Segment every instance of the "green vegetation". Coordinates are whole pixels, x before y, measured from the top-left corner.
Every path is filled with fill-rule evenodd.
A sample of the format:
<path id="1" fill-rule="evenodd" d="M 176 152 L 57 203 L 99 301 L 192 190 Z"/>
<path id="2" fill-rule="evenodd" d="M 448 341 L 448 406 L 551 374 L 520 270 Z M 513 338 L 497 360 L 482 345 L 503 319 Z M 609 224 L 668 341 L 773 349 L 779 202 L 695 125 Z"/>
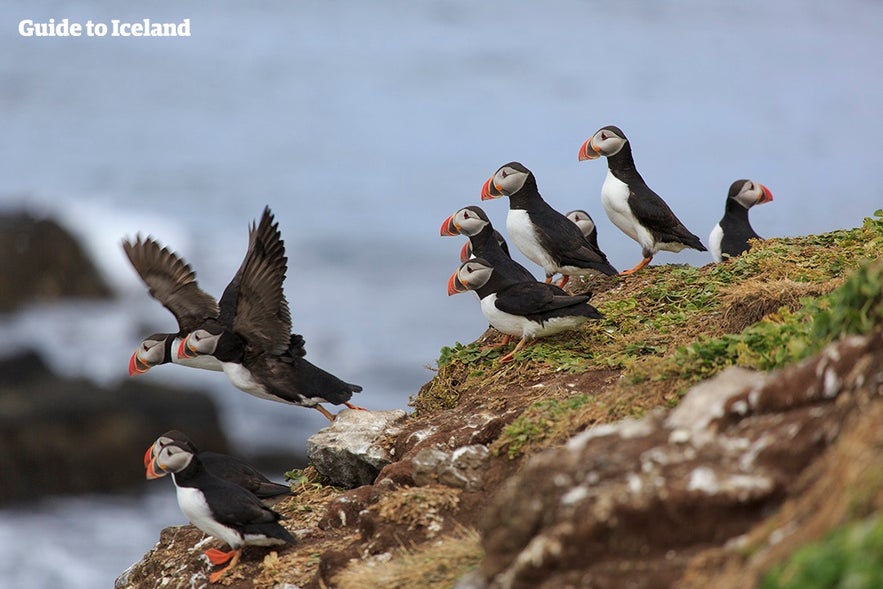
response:
<path id="1" fill-rule="evenodd" d="M 762 589 L 826 589 L 830 588 L 873 589 L 883 587 L 883 516 L 878 515 L 867 520 L 849 525 L 837 530 L 821 541 L 804 547 L 796 551 L 786 563 L 775 568 L 767 574 L 761 585 Z"/>
<path id="2" fill-rule="evenodd" d="M 589 395 L 581 394 L 560 400 L 556 399 L 545 399 L 534 403 L 527 408 L 523 414 L 505 428 L 500 436 L 491 447 L 492 453 L 498 455 L 505 451 L 510 459 L 514 459 L 528 447 L 550 439 L 560 439 L 562 435 L 572 433 L 568 426 L 568 417 L 573 415 L 575 411 L 583 407 L 594 399 Z"/>

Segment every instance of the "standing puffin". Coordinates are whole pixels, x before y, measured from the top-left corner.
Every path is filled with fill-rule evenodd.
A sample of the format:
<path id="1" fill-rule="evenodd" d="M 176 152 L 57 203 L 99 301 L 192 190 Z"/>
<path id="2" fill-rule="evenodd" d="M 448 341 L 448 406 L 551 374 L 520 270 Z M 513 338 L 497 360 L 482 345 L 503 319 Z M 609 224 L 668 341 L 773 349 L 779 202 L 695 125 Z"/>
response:
<path id="1" fill-rule="evenodd" d="M 739 179 L 731 184 L 726 201 L 724 215 L 720 221 L 713 229 L 709 237 L 709 245 L 714 262 L 721 262 L 724 254 L 733 257 L 737 256 L 749 249 L 748 239 L 761 239 L 759 235 L 754 231 L 749 221 L 749 209 L 755 205 L 763 204 L 773 200 L 773 195 L 767 187 L 759 183 L 745 179 Z"/>
<path id="2" fill-rule="evenodd" d="M 207 451 L 199 451 L 187 435 L 177 430 L 170 430 L 159 437 L 144 455 L 144 465 L 147 469 L 164 447 L 174 444 L 198 456 L 207 471 L 220 478 L 244 488 L 252 493 L 266 504 L 271 505 L 291 494 L 291 488 L 287 485 L 275 483 L 269 480 L 254 467 L 245 461 L 229 455 Z M 166 471 L 158 471 L 157 476 L 164 476 Z"/>
<path id="3" fill-rule="evenodd" d="M 146 337 L 132 355 L 129 362 L 129 375 L 134 376 L 148 371 L 153 366 L 173 362 L 193 367 L 211 370 L 221 370 L 221 365 L 216 359 L 209 357 L 194 359 L 178 359 L 173 352 L 185 335 L 208 319 L 217 317 L 219 313 L 218 304 L 213 297 L 199 288 L 195 273 L 183 259 L 151 238 L 136 237 L 134 241 L 124 240 L 122 246 L 133 267 L 148 287 L 150 296 L 157 300 L 173 314 L 180 330 L 176 333 L 158 333 Z"/>
<path id="4" fill-rule="evenodd" d="M 336 417 L 318 403 L 326 402 L 361 409 L 349 403 L 352 393 L 362 391 L 362 386 L 348 383 L 305 360 L 303 346 L 292 345 L 290 309 L 282 289 L 288 264 L 281 235 L 269 208 L 265 208 L 258 227 L 250 226 L 248 251 L 239 270 L 225 290 L 219 303 L 220 311 L 218 318 L 209 320 L 193 331 L 180 344 L 177 351 L 179 357 L 193 358 L 202 355 L 210 355 L 218 360 L 232 384 L 243 391 L 263 399 L 315 408 L 331 421 Z"/>
<path id="5" fill-rule="evenodd" d="M 493 227 L 486 213 L 479 206 L 468 206 L 459 210 L 445 219 L 441 225 L 440 236 L 466 235 L 469 239 L 469 254 L 464 257 L 465 251 L 461 252 L 461 262 L 468 260 L 473 256 L 483 258 L 489 261 L 498 273 L 502 274 L 515 281 L 531 281 L 536 279 L 533 274 L 509 256 L 508 248 L 504 249 L 499 240 L 503 238 Z"/>
<path id="6" fill-rule="evenodd" d="M 481 193 L 482 200 L 494 199 L 505 195 L 509 197 L 509 211 L 507 217 L 507 232 L 514 243 L 524 255 L 544 269 L 547 283 L 551 281 L 553 274 L 560 273 L 564 275 L 558 285 L 562 287 L 567 283 L 571 275 L 585 275 L 595 271 L 614 276 L 617 272 L 611 265 L 602 251 L 590 243 L 575 224 L 545 202 L 538 191 L 536 180 L 532 172 L 518 162 L 512 162 L 501 167 L 484 183 Z"/>
<path id="7" fill-rule="evenodd" d="M 574 210 L 567 213 L 565 216 L 577 225 L 577 226 L 589 242 L 596 248 L 598 248 L 597 233 L 597 228 L 591 216 L 585 210 Z"/>
<path id="8" fill-rule="evenodd" d="M 629 142 L 624 133 L 617 126 L 605 126 L 582 144 L 579 153 L 579 161 L 590 160 L 606 155 L 608 162 L 608 172 L 601 190 L 601 200 L 607 216 L 622 231 L 641 245 L 643 258 L 636 266 L 620 274 L 625 276 L 646 267 L 659 250 L 678 252 L 687 247 L 702 251 L 706 250 L 699 238 L 688 230 L 674 214 L 667 204 L 648 186 L 636 169 Z"/>
<path id="9" fill-rule="evenodd" d="M 205 533 L 228 544 L 232 550 L 226 552 L 213 548 L 206 551 L 205 555 L 213 565 L 229 563 L 226 567 L 209 575 L 209 582 L 215 583 L 239 563 L 243 545 L 271 546 L 297 543 L 295 539 L 279 522 L 283 517 L 262 503 L 255 495 L 243 488 L 220 478 L 208 471 L 198 456 L 175 442 L 163 447 L 146 468 L 146 479 L 154 479 L 163 476 L 159 471 L 172 474 L 177 493 L 177 500 L 181 510 L 191 523 Z"/>
<path id="10" fill-rule="evenodd" d="M 576 295 L 559 294 L 561 290 L 556 286 L 535 281 L 514 282 L 499 275 L 486 259 L 474 258 L 463 263 L 448 281 L 448 296 L 473 289 L 480 298 L 482 313 L 493 327 L 505 334 L 521 338 L 515 348 L 500 359 L 501 363 L 509 362 L 532 339 L 552 335 L 576 328 L 591 318 L 599 319 L 604 316 L 589 304 L 590 294 Z"/>

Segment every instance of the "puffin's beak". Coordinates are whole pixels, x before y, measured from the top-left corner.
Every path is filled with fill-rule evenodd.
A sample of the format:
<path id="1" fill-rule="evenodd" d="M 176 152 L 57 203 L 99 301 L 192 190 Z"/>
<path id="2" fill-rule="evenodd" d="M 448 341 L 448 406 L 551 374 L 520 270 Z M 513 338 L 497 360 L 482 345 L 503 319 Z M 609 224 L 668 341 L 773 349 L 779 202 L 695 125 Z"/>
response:
<path id="1" fill-rule="evenodd" d="M 182 359 L 182 358 L 189 359 L 196 358 L 198 354 L 188 346 L 187 342 L 189 338 L 184 338 L 179 345 L 177 351 L 177 358 Z"/>
<path id="2" fill-rule="evenodd" d="M 502 194 L 493 183 L 493 177 L 490 177 L 483 185 L 481 191 L 481 200 L 488 200 L 498 198 L 502 196 Z"/>
<path id="3" fill-rule="evenodd" d="M 138 351 L 136 350 L 130 358 L 128 369 L 129 376 L 135 376 L 147 372 L 150 368 L 150 366 L 143 362 L 138 358 Z"/>
<path id="4" fill-rule="evenodd" d="M 447 292 L 449 296 L 455 294 L 464 292 L 468 290 L 463 284 L 458 277 L 458 272 L 454 272 L 449 279 L 448 284 L 448 288 Z"/>
<path id="5" fill-rule="evenodd" d="M 453 219 L 454 215 L 452 214 L 444 220 L 441 226 L 440 233 L 441 236 L 454 236 L 460 234 L 459 227 L 455 223 Z"/>
<path id="6" fill-rule="evenodd" d="M 471 241 L 467 241 L 461 249 L 460 256 L 460 262 L 464 262 L 472 257 L 472 252 Z"/>
<path id="7" fill-rule="evenodd" d="M 594 137 L 591 137 L 585 141 L 580 148 L 578 157 L 579 161 L 592 160 L 600 158 L 600 152 L 594 145 L 592 141 Z"/>
<path id="8" fill-rule="evenodd" d="M 770 190 L 765 186 L 759 183 L 762 193 L 757 203 L 758 204 L 762 204 L 773 201 L 773 196 Z"/>
<path id="9" fill-rule="evenodd" d="M 157 464 L 156 460 L 151 460 L 148 464 L 146 470 L 146 479 L 151 480 L 160 478 L 168 474 Z"/>
<path id="10" fill-rule="evenodd" d="M 144 459 L 144 463 L 145 469 L 148 469 L 151 462 L 152 462 L 153 456 L 153 445 L 151 445 L 151 447 L 145 452 Z"/>

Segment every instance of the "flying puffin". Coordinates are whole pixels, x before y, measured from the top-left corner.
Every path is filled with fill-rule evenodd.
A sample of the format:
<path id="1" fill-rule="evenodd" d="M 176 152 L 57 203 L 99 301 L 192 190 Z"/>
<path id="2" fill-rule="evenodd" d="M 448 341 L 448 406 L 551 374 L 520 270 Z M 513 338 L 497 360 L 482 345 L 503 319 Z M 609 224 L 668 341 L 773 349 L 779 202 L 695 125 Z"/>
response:
<path id="1" fill-rule="evenodd" d="M 241 390 L 258 397 L 279 402 L 315 408 L 333 422 L 335 416 L 318 403 L 326 402 L 338 405 L 343 404 L 352 409 L 362 409 L 348 402 L 354 392 L 362 391 L 361 386 L 345 382 L 304 359 L 304 348 L 292 345 L 290 308 L 282 290 L 287 268 L 284 246 L 278 227 L 269 208 L 265 209 L 259 224 L 250 228 L 248 250 L 239 270 L 225 290 L 219 302 L 220 312 L 218 318 L 206 321 L 182 340 L 177 350 L 177 356 L 191 358 L 201 355 L 210 355 L 218 360 L 232 384 Z"/>
<path id="2" fill-rule="evenodd" d="M 163 448 L 171 444 L 176 445 L 198 456 L 207 471 L 220 478 L 244 488 L 252 493 L 266 504 L 271 505 L 291 494 L 291 488 L 287 485 L 275 483 L 269 480 L 254 467 L 245 461 L 229 455 L 207 451 L 199 451 L 187 435 L 177 430 L 170 430 L 159 437 L 144 455 L 144 465 L 147 469 Z M 161 470 L 155 474 L 161 477 L 168 473 Z"/>
<path id="3" fill-rule="evenodd" d="M 499 274 L 503 274 L 515 281 L 531 281 L 536 279 L 533 274 L 509 256 L 508 248 L 504 249 L 500 241 L 502 237 L 493 227 L 486 213 L 479 206 L 467 206 L 457 211 L 445 219 L 441 225 L 440 236 L 466 235 L 469 239 L 469 254 L 464 257 L 465 249 L 461 254 L 461 262 L 465 261 L 474 256 L 488 260 Z"/>
<path id="4" fill-rule="evenodd" d="M 673 213 L 669 207 L 645 182 L 636 169 L 629 142 L 624 133 L 617 126 L 605 126 L 582 144 L 579 153 L 579 161 L 595 159 L 606 155 L 608 162 L 608 172 L 601 190 L 601 200 L 607 216 L 622 231 L 641 245 L 643 258 L 636 266 L 620 274 L 625 276 L 646 267 L 659 250 L 678 252 L 687 247 L 702 251 L 706 250 L 699 238 L 688 230 Z"/>
<path id="5" fill-rule="evenodd" d="M 591 294 L 576 295 L 559 294 L 560 289 L 553 285 L 536 281 L 514 282 L 498 275 L 487 259 L 474 258 L 463 263 L 448 281 L 448 296 L 474 289 L 480 299 L 482 313 L 492 326 L 505 334 L 522 338 L 513 350 L 501 358 L 499 362 L 510 362 L 529 340 L 552 335 L 576 328 L 591 318 L 598 319 L 604 316 L 588 303 Z"/>
<path id="6" fill-rule="evenodd" d="M 279 522 L 284 517 L 262 503 L 254 494 L 239 486 L 216 476 L 207 469 L 198 455 L 175 443 L 170 443 L 162 448 L 146 468 L 146 479 L 154 479 L 163 476 L 160 472 L 171 473 L 176 487 L 178 504 L 181 510 L 191 523 L 205 533 L 228 544 L 232 550 L 228 552 L 212 548 L 204 553 L 212 564 L 217 565 L 228 563 L 226 567 L 209 575 L 209 582 L 215 583 L 239 563 L 243 546 L 248 545 L 272 546 L 297 543 L 295 539 Z"/>
<path id="7" fill-rule="evenodd" d="M 588 241 L 596 248 L 598 248 L 597 233 L 597 228 L 591 216 L 585 210 L 574 210 L 567 213 L 565 216 L 577 225 Z"/>
<path id="8" fill-rule="evenodd" d="M 199 288 L 194 271 L 182 258 L 150 237 L 142 238 L 139 234 L 134 241 L 124 240 L 122 246 L 130 262 L 149 290 L 149 294 L 169 310 L 175 317 L 179 329 L 177 333 L 157 333 L 146 337 L 130 358 L 128 371 L 130 376 L 144 373 L 154 366 L 172 362 L 193 367 L 211 370 L 221 370 L 221 365 L 216 359 L 209 357 L 194 359 L 178 359 L 173 351 L 185 335 L 208 319 L 217 317 L 219 312 L 218 304 L 213 297 Z"/>
<path id="9" fill-rule="evenodd" d="M 562 287 L 567 283 L 571 275 L 585 275 L 595 271 L 614 276 L 618 272 L 610 264 L 602 251 L 590 243 L 575 224 L 545 202 L 538 191 L 536 180 L 532 172 L 518 162 L 512 162 L 501 167 L 484 183 L 481 193 L 482 200 L 494 199 L 505 195 L 509 197 L 509 211 L 507 217 L 507 233 L 518 248 L 527 258 L 541 266 L 546 273 L 546 282 L 551 282 L 552 276 L 558 272 L 564 275 L 558 285 Z"/>
<path id="10" fill-rule="evenodd" d="M 773 200 L 773 195 L 767 187 L 759 183 L 745 179 L 739 179 L 732 183 L 729 190 L 726 202 L 724 215 L 720 221 L 713 229 L 709 237 L 709 244 L 714 262 L 721 262 L 724 254 L 733 257 L 737 256 L 749 249 L 748 239 L 761 239 L 759 235 L 754 231 L 749 221 L 749 209 L 755 205 L 763 204 Z"/>

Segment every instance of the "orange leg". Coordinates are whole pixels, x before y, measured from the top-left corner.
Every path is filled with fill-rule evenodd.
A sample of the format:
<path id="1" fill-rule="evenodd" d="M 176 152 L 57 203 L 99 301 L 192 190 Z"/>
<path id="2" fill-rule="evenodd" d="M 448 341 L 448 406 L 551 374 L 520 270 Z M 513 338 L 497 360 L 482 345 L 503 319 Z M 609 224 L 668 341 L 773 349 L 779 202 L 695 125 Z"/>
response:
<path id="1" fill-rule="evenodd" d="M 620 272 L 619 275 L 622 276 L 629 275 L 647 266 L 651 261 L 653 256 L 649 256 L 651 257 L 646 257 L 641 260 L 636 266 L 631 269 Z"/>
<path id="2" fill-rule="evenodd" d="M 213 565 L 217 565 L 224 564 L 234 557 L 235 549 L 228 552 L 213 548 L 211 548 L 205 551 L 205 555 Z"/>
<path id="3" fill-rule="evenodd" d="M 335 420 L 336 416 L 320 405 L 315 405 L 314 408 L 324 415 L 331 423 Z"/>
<path id="4" fill-rule="evenodd" d="M 547 284 L 551 283 L 553 276 L 554 275 L 546 275 L 545 281 L 543 281 Z"/>
<path id="5" fill-rule="evenodd" d="M 351 409 L 356 410 L 366 411 L 368 410 L 364 408 L 350 403 L 348 402 L 344 402 L 345 406 Z"/>
<path id="6" fill-rule="evenodd" d="M 567 275 L 562 275 L 562 279 L 559 282 L 557 286 L 561 288 L 563 288 L 568 282 L 571 276 Z"/>
<path id="7" fill-rule="evenodd" d="M 230 560 L 228 565 L 222 569 L 214 572 L 209 575 L 209 583 L 215 583 L 219 580 L 228 572 L 238 564 L 241 554 L 241 550 L 234 550 L 230 552 Z"/>
<path id="8" fill-rule="evenodd" d="M 500 358 L 500 363 L 505 363 L 513 361 L 515 354 L 523 348 L 527 342 L 527 338 L 522 338 L 513 350 L 504 356 Z"/>
<path id="9" fill-rule="evenodd" d="M 493 344 L 486 345 L 481 347 L 481 350 L 489 350 L 508 345 L 510 343 L 511 337 L 510 335 L 504 333 L 504 337 L 501 343 Z"/>

